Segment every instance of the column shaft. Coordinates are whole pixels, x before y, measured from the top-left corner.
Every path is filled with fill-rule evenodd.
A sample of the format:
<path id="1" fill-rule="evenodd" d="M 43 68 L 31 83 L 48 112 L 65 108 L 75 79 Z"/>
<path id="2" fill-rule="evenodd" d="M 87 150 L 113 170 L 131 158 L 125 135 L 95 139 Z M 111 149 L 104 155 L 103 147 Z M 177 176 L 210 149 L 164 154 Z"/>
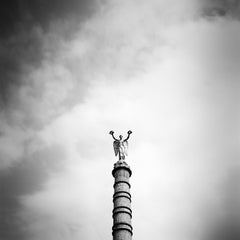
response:
<path id="1" fill-rule="evenodd" d="M 113 229 L 112 227 L 113 240 L 131 240 L 132 238 L 132 226 L 131 221 L 132 217 L 131 202 L 130 186 L 129 179 L 131 175 L 131 171 L 129 166 L 128 166 L 126 162 L 122 161 L 118 161 L 118 162 L 114 164 L 114 168 L 112 172 L 112 174 L 115 179 L 114 185 L 113 206 L 114 204 L 113 213 Z"/>

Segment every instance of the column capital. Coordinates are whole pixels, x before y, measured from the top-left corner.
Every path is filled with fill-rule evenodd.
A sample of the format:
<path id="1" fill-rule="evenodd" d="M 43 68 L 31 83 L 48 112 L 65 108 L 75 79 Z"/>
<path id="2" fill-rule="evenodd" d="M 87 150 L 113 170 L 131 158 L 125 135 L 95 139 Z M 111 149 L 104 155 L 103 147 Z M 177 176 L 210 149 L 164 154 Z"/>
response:
<path id="1" fill-rule="evenodd" d="M 132 174 L 132 172 L 129 165 L 124 161 L 122 160 L 117 161 L 114 165 L 114 170 L 113 168 L 112 173 L 113 177 L 115 177 L 115 173 L 117 170 L 124 169 L 128 171 L 129 173 L 129 178 Z"/>

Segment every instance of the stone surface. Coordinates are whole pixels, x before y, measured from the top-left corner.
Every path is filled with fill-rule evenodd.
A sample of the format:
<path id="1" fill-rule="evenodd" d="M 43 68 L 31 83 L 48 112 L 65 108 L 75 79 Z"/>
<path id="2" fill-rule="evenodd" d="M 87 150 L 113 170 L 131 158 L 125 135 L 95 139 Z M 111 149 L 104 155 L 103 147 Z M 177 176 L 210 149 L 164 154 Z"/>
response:
<path id="1" fill-rule="evenodd" d="M 131 200 L 130 187 L 129 179 L 132 173 L 130 168 L 125 161 L 119 161 L 114 164 L 114 168 L 112 174 L 115 179 L 114 186 L 113 184 L 114 189 L 113 202 L 114 206 L 113 211 L 113 229 L 112 227 L 113 240 L 131 240 L 133 232 L 132 231 L 131 218 L 132 220 Z"/>

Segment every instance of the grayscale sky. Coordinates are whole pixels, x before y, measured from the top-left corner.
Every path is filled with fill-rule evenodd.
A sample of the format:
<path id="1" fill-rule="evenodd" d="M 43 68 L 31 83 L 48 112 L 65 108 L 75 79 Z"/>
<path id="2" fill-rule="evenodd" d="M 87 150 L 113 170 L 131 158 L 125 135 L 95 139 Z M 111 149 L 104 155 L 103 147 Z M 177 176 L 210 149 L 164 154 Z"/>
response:
<path id="1" fill-rule="evenodd" d="M 133 172 L 131 179 L 134 239 L 195 240 L 239 240 L 239 181 L 239 136 L 240 44 L 240 4 L 238 0 L 130 0 L 126 1 L 112 0 L 54 0 L 50 1 L 30 0 L 1 1 L 0 14 L 0 223 L 0 240 L 111 240 L 113 179 L 111 172 L 115 161 L 110 130 L 125 136 L 128 130 L 133 130 L 129 143 L 129 154 L 127 161 Z"/>

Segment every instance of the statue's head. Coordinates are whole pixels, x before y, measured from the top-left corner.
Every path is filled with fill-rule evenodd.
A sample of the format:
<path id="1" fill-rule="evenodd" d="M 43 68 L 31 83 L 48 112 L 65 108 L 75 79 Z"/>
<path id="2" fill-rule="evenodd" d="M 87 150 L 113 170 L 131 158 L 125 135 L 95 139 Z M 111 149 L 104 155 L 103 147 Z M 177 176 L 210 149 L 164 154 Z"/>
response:
<path id="1" fill-rule="evenodd" d="M 120 134 L 119 139 L 122 140 L 123 136 L 121 135 Z"/>

